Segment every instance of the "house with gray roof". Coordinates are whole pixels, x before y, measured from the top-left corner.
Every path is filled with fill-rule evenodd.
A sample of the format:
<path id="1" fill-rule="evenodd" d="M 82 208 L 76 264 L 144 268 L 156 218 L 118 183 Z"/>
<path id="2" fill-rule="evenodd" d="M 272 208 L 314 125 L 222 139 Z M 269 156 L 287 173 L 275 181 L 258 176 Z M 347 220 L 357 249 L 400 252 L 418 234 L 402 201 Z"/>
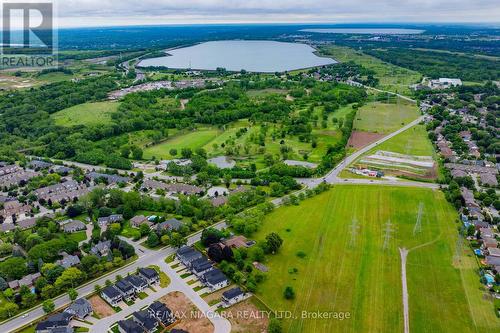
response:
<path id="1" fill-rule="evenodd" d="M 119 214 L 113 214 L 111 215 L 106 217 L 102 217 L 98 218 L 98 223 L 101 227 L 104 226 L 114 223 L 118 223 L 123 221 L 123 215 Z"/>
<path id="2" fill-rule="evenodd" d="M 155 226 L 157 232 L 160 232 L 165 230 L 170 231 L 176 231 L 180 229 L 182 227 L 183 223 L 180 221 L 174 218 L 173 218 L 166 221 L 159 223 Z"/>
<path id="3" fill-rule="evenodd" d="M 84 298 L 80 298 L 76 300 L 68 307 L 63 311 L 73 316 L 78 318 L 78 319 L 82 320 L 93 313 L 93 309 L 92 306 L 88 300 Z"/>
<path id="4" fill-rule="evenodd" d="M 201 253 L 188 246 L 184 246 L 177 250 L 176 255 L 177 259 L 185 266 L 189 268 L 190 267 L 192 262 L 203 257 Z"/>
<path id="5" fill-rule="evenodd" d="M 123 297 L 122 293 L 114 286 L 112 285 L 105 288 L 101 291 L 101 297 L 112 306 L 117 306 L 120 301 L 122 301 Z"/>
<path id="6" fill-rule="evenodd" d="M 75 331 L 73 329 L 70 325 L 70 323 L 72 316 L 71 314 L 64 312 L 49 316 L 46 320 L 39 322 L 35 328 L 35 333 L 71 333 Z"/>
<path id="7" fill-rule="evenodd" d="M 80 264 L 80 260 L 78 256 L 74 255 L 69 255 L 65 253 L 63 254 L 63 258 L 55 262 L 57 264 L 65 268 L 66 269 L 71 267 L 76 266 Z"/>
<path id="8" fill-rule="evenodd" d="M 90 253 L 97 256 L 102 257 L 108 256 L 110 254 L 111 250 L 111 241 L 107 240 L 109 241 L 101 241 L 91 248 Z"/>
<path id="9" fill-rule="evenodd" d="M 77 220 L 66 220 L 60 222 L 61 227 L 64 232 L 68 233 L 72 233 L 87 229 L 86 228 L 86 224 L 81 221 Z"/>

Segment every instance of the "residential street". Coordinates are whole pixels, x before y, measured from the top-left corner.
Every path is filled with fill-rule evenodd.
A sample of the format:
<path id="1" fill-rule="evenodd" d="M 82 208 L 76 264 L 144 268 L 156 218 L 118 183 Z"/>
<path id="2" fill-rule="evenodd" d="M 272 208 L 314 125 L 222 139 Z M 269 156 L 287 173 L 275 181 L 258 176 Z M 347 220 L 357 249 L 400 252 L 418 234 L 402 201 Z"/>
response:
<path id="1" fill-rule="evenodd" d="M 150 265 L 156 265 L 161 266 L 165 258 L 175 253 L 175 249 L 170 247 L 166 247 L 160 250 L 154 251 L 149 250 L 147 253 L 136 253 L 139 257 L 137 260 L 128 265 L 101 277 L 77 289 L 78 294 L 80 297 L 89 295 L 94 292 L 94 286 L 97 285 L 104 286 L 106 280 L 114 281 L 118 275 L 125 276 L 129 273 L 134 272 L 141 267 L 146 267 Z M 23 314 L 21 314 L 10 320 L 0 325 L 0 332 L 12 332 L 45 315 L 41 305 Z M 68 305 L 70 300 L 67 294 L 66 294 L 54 299 L 56 309 Z M 200 240 L 201 236 L 201 231 L 191 235 L 188 239 L 188 245 L 192 244 Z M 219 222 L 212 227 L 221 229 L 226 227 L 225 222 Z M 196 304 L 195 300 L 192 301 Z M 136 245 L 132 244 L 137 248 Z"/>

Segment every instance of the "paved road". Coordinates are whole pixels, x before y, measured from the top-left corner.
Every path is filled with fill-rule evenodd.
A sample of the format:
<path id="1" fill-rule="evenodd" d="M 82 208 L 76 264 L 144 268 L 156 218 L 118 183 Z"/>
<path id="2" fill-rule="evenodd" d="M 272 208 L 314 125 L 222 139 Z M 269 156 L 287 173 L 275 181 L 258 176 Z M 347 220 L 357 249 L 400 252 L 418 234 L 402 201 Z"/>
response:
<path id="1" fill-rule="evenodd" d="M 402 297 L 404 314 L 404 333 L 410 333 L 409 324 L 409 308 L 407 280 L 406 269 L 407 256 L 409 251 L 404 248 L 400 248 L 401 264 L 402 293 Z"/>
<path id="2" fill-rule="evenodd" d="M 297 180 L 311 189 L 317 186 L 322 182 L 326 182 L 332 184 L 348 184 L 371 185 L 409 186 L 412 187 L 421 187 L 435 189 L 439 188 L 439 184 L 420 182 L 416 182 L 393 180 L 381 180 L 359 179 L 343 179 L 338 177 L 341 171 L 351 164 L 364 154 L 386 141 L 411 128 L 419 124 L 424 119 L 423 115 L 403 127 L 392 133 L 363 148 L 348 156 L 333 169 L 322 178 L 302 178 Z"/>

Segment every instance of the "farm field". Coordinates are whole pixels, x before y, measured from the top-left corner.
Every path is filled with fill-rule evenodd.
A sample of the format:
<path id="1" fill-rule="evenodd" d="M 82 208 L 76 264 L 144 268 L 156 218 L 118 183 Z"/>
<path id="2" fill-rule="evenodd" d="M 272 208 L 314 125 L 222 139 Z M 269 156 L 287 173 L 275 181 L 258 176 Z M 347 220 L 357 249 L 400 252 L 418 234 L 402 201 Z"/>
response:
<path id="1" fill-rule="evenodd" d="M 74 106 L 57 112 L 51 115 L 57 125 L 69 127 L 79 125 L 95 125 L 111 123 L 111 114 L 117 111 L 120 103 L 110 102 L 98 102 L 94 103 L 87 103 Z"/>
<path id="2" fill-rule="evenodd" d="M 420 113 L 417 107 L 413 104 L 406 102 L 399 101 L 398 103 L 390 104 L 378 102 L 374 102 L 368 103 L 358 110 L 354 124 L 354 129 L 358 131 L 362 131 L 380 133 L 391 133 L 419 117 Z"/>
<path id="3" fill-rule="evenodd" d="M 422 76 L 420 73 L 404 68 L 387 63 L 381 60 L 348 47 L 336 46 L 329 46 L 321 49 L 321 53 L 332 57 L 341 62 L 347 62 L 352 61 L 357 64 L 372 70 L 376 73 L 375 77 L 379 79 L 379 83 L 378 88 L 384 90 L 406 94 L 410 94 L 409 85 L 420 82 Z"/>
<path id="4" fill-rule="evenodd" d="M 284 332 L 403 332 L 403 314 L 399 247 L 410 249 L 407 266 L 410 316 L 410 332 L 494 332 L 498 327 L 498 320 L 494 315 L 492 303 L 483 299 L 479 279 L 463 248 L 457 246 L 456 211 L 445 201 L 443 193 L 427 189 L 340 185 L 329 191 L 295 206 L 279 208 L 267 217 L 260 231 L 253 237 L 260 241 L 271 232 L 277 232 L 284 240 L 282 249 L 265 263 L 269 268 L 268 276 L 256 294 L 275 311 L 290 310 L 299 318 L 284 321 Z M 302 311 L 331 311 L 349 313 L 350 319 L 304 319 L 301 315 Z M 287 300 L 282 296 L 286 286 L 291 286 L 296 293 L 295 300 Z M 421 224 L 417 223 L 420 204 L 422 205 Z M 297 256 L 300 251 L 306 254 L 304 258 Z"/>

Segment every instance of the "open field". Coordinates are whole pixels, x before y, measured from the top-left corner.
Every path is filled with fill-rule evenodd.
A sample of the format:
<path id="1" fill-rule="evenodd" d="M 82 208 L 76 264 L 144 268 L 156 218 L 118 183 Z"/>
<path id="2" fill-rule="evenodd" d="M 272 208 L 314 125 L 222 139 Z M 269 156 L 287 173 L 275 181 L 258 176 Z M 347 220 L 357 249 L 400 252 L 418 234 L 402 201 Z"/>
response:
<path id="1" fill-rule="evenodd" d="M 97 102 L 95 103 L 87 103 L 74 106 L 55 113 L 51 116 L 57 125 L 62 126 L 91 125 L 97 125 L 111 123 L 111 114 L 117 111 L 119 103 L 111 102 Z"/>
<path id="2" fill-rule="evenodd" d="M 328 55 L 341 62 L 345 62 L 352 61 L 359 65 L 372 70 L 376 72 L 375 77 L 379 79 L 379 83 L 378 88 L 385 90 L 406 94 L 410 94 L 409 85 L 420 82 L 422 76 L 420 73 L 404 68 L 387 63 L 381 60 L 348 47 L 336 46 L 329 46 L 321 49 L 321 54 Z"/>
<path id="3" fill-rule="evenodd" d="M 391 104 L 376 102 L 372 102 L 365 105 L 358 110 L 354 124 L 354 129 L 358 131 L 362 131 L 380 133 L 390 133 L 395 131 L 419 117 L 420 113 L 416 105 L 401 101 Z"/>
<path id="4" fill-rule="evenodd" d="M 377 150 L 384 150 L 402 154 L 422 156 L 436 156 L 431 142 L 428 138 L 426 128 L 422 125 L 417 125 L 392 138 L 377 146 L 371 153 Z"/>
<path id="5" fill-rule="evenodd" d="M 298 315 L 297 319 L 284 321 L 284 332 L 403 332 L 403 319 L 401 269 L 399 247 L 410 249 L 407 266 L 410 312 L 410 332 L 494 332 L 498 327 L 499 321 L 494 315 L 492 303 L 481 299 L 479 277 L 475 275 L 473 265 L 460 264 L 457 258 L 464 258 L 464 252 L 456 252 L 458 235 L 456 229 L 457 214 L 445 200 L 441 192 L 427 189 L 340 185 L 327 192 L 303 202 L 298 206 L 279 208 L 266 218 L 262 228 L 254 238 L 261 241 L 269 232 L 276 232 L 285 240 L 279 253 L 265 263 L 270 269 L 266 280 L 259 288 L 257 295 L 274 310 L 289 310 Z M 301 316 L 302 311 L 330 311 L 350 313 L 349 319 L 306 319 Z M 285 286 L 292 286 L 296 294 L 295 299 L 290 301 L 282 297 Z M 416 222 L 420 204 L 423 205 L 420 228 Z M 301 259 L 296 255 L 300 250 L 307 255 Z"/>
<path id="6" fill-rule="evenodd" d="M 218 134 L 218 130 L 211 128 L 201 128 L 197 130 L 173 136 L 166 141 L 160 144 L 145 148 L 144 153 L 144 159 L 150 159 L 154 156 L 157 158 L 162 159 L 175 158 L 175 156 L 171 156 L 169 152 L 173 148 L 177 149 L 179 155 L 182 148 L 190 148 L 193 150 L 203 147 L 215 138 Z"/>

